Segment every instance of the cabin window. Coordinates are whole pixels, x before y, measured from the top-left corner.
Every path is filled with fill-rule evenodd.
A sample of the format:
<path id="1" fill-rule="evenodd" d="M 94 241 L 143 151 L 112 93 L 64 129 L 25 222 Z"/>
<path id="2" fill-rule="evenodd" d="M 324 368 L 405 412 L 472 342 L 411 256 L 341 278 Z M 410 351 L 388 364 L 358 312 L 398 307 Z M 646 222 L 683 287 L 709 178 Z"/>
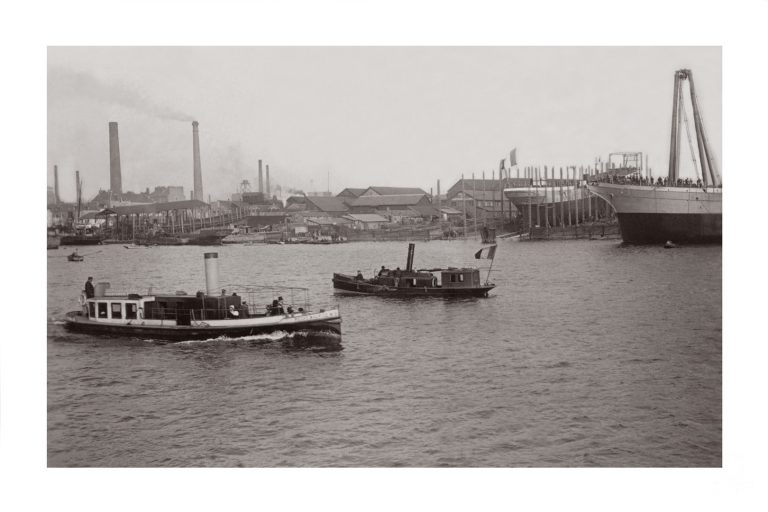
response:
<path id="1" fill-rule="evenodd" d="M 137 317 L 137 304 L 135 303 L 126 303 L 126 307 L 125 316 L 126 319 L 136 319 Z"/>
<path id="2" fill-rule="evenodd" d="M 111 318 L 119 319 L 122 318 L 122 304 L 113 302 L 111 304 L 110 302 L 111 308 Z"/>
<path id="3" fill-rule="evenodd" d="M 96 307 L 94 302 L 89 302 L 89 315 L 91 318 L 95 318 L 96 316 Z"/>
<path id="4" fill-rule="evenodd" d="M 454 283 L 456 282 L 457 278 L 458 277 L 454 274 L 452 274 L 451 277 L 451 282 Z"/>
<path id="5" fill-rule="evenodd" d="M 417 280 L 418 279 L 414 278 L 412 280 L 412 287 L 416 287 L 417 286 L 416 282 L 417 284 Z"/>
<path id="6" fill-rule="evenodd" d="M 98 306 L 98 318 L 106 318 L 108 317 L 107 310 L 107 303 L 105 302 L 99 302 L 97 308 Z"/>
<path id="7" fill-rule="evenodd" d="M 463 274 L 461 274 L 457 277 L 459 278 L 459 282 L 464 282 L 464 279 L 465 275 Z"/>

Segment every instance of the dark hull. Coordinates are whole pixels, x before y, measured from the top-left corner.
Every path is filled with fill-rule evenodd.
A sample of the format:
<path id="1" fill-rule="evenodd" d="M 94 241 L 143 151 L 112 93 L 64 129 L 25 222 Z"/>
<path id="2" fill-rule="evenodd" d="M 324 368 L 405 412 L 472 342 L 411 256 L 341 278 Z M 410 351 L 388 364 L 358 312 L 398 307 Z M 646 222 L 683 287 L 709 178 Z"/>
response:
<path id="1" fill-rule="evenodd" d="M 135 243 L 138 245 L 167 245 L 171 246 L 182 245 L 199 245 L 206 246 L 223 245 L 222 241 L 225 236 L 209 235 L 211 236 L 187 237 L 157 237 L 140 240 Z"/>
<path id="2" fill-rule="evenodd" d="M 278 328 L 274 326 L 218 327 L 206 327 L 174 326 L 170 327 L 106 324 L 77 322 L 68 319 L 64 325 L 70 331 L 96 335 L 103 335 L 172 341 L 202 340 L 216 338 L 224 336 L 233 338 L 278 332 L 308 332 L 341 334 L 340 320 L 330 321 L 309 322 L 296 325 L 286 325 Z"/>
<path id="3" fill-rule="evenodd" d="M 361 294 L 394 297 L 481 297 L 485 296 L 496 286 L 490 285 L 487 286 L 460 288 L 424 287 L 404 288 L 396 288 L 372 284 L 364 281 L 351 281 L 342 277 L 334 276 L 333 281 L 334 288 L 347 292 Z"/>
<path id="4" fill-rule="evenodd" d="M 722 214 L 683 214 L 661 213 L 617 213 L 623 241 L 627 243 L 638 244 L 653 244 L 666 242 L 698 244 L 699 243 L 721 243 L 722 237 Z"/>
<path id="5" fill-rule="evenodd" d="M 75 245 L 97 245 L 101 244 L 103 240 L 101 237 L 81 236 L 62 236 L 60 240 L 60 245 L 70 246 Z"/>

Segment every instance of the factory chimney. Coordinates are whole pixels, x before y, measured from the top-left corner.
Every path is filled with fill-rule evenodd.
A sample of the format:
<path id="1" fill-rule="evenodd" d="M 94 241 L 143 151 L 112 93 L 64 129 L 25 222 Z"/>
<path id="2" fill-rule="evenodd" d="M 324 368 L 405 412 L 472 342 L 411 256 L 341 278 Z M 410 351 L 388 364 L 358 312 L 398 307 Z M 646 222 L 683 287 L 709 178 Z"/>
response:
<path id="1" fill-rule="evenodd" d="M 55 204 L 58 204 L 60 202 L 59 187 L 59 183 L 58 170 L 57 165 L 54 165 L 54 188 Z"/>
<path id="2" fill-rule="evenodd" d="M 193 198 L 197 200 L 204 201 L 201 167 L 199 141 L 198 124 L 197 120 L 192 122 L 193 130 L 193 165 L 194 185 Z"/>
<path id="3" fill-rule="evenodd" d="M 263 188 L 263 180 L 262 165 L 262 161 L 260 158 L 258 161 L 258 191 L 259 193 L 263 193 L 264 189 Z"/>
<path id="4" fill-rule="evenodd" d="M 114 194 L 122 194 L 121 177 L 121 167 L 119 147 L 118 126 L 118 122 L 108 122 L 109 132 L 109 142 L 110 164 L 110 191 Z"/>
<path id="5" fill-rule="evenodd" d="M 437 180 L 437 208 L 440 209 L 441 207 L 440 187 L 440 180 Z"/>
<path id="6" fill-rule="evenodd" d="M 210 296 L 214 295 L 218 295 L 219 280 L 218 253 L 214 252 L 204 253 L 204 262 L 206 286 L 206 294 Z"/>
<path id="7" fill-rule="evenodd" d="M 269 198 L 271 197 L 270 185 L 269 166 L 267 163 L 266 168 L 266 197 Z"/>

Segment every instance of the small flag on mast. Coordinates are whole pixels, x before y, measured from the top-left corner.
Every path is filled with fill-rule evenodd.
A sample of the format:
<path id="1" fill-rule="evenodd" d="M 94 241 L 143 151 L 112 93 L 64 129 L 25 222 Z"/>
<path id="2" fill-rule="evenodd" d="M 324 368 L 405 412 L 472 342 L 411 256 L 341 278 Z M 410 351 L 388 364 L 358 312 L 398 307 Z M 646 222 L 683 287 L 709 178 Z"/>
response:
<path id="1" fill-rule="evenodd" d="M 475 258 L 478 259 L 484 258 L 489 259 L 494 259 L 497 245 L 494 245 L 487 247 L 480 250 L 475 253 Z M 483 256 L 484 251 L 485 251 L 485 255 Z"/>
<path id="2" fill-rule="evenodd" d="M 514 149 L 510 151 L 510 168 L 516 165 L 517 165 L 516 158 L 516 148 L 512 148 Z"/>
<path id="3" fill-rule="evenodd" d="M 500 172 L 500 176 L 505 167 L 505 160 L 503 157 L 500 162 L 499 170 Z"/>

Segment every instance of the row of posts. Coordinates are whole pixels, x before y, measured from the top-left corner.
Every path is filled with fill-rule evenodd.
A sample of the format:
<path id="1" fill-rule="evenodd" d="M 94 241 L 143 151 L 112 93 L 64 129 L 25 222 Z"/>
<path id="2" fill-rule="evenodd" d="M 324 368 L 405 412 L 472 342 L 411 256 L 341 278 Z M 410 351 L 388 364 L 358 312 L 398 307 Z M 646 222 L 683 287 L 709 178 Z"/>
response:
<path id="1" fill-rule="evenodd" d="M 533 208 L 535 203 L 536 227 L 544 226 L 548 228 L 558 226 L 563 227 L 577 225 L 588 220 L 594 220 L 608 216 L 612 210 L 605 200 L 588 192 L 584 184 L 585 177 L 593 174 L 592 167 L 576 166 L 559 167 L 559 174 L 555 167 L 523 167 L 523 177 L 527 182 L 529 199 L 527 207 L 527 223 L 529 231 L 533 228 Z M 543 190 L 543 196 L 538 195 Z M 542 205 L 545 209 L 542 215 Z M 534 200 L 534 190 L 536 195 Z"/>

